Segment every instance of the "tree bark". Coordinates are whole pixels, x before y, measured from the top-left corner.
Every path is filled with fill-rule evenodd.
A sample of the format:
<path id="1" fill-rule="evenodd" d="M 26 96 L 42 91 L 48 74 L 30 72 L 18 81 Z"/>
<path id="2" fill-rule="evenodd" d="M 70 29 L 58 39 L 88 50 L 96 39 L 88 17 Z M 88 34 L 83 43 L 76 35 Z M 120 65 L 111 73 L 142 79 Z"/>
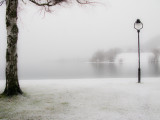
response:
<path id="1" fill-rule="evenodd" d="M 17 45 L 18 35 L 17 16 L 18 0 L 6 0 L 6 20 L 7 38 L 7 42 L 6 59 L 6 87 L 3 93 L 4 95 L 11 96 L 15 95 L 22 94 L 22 92 L 19 85 L 18 78 L 17 61 Z"/>

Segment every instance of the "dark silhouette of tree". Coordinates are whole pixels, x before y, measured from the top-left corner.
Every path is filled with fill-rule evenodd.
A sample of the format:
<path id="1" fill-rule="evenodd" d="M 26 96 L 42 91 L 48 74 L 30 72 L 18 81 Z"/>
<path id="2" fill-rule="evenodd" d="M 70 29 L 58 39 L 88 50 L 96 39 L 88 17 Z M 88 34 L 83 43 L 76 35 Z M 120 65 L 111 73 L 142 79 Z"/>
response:
<path id="1" fill-rule="evenodd" d="M 114 62 L 114 61 L 116 57 L 121 51 L 120 49 L 116 48 L 114 49 L 110 49 L 109 51 L 105 52 L 106 60 L 109 62 Z"/>
<path id="2" fill-rule="evenodd" d="M 18 4 L 18 0 L 0 0 L 0 5 L 5 4 L 6 4 L 6 20 L 7 38 L 7 42 L 6 59 L 6 85 L 5 89 L 3 93 L 4 95 L 11 96 L 15 95 L 22 94 L 22 89 L 21 91 L 20 86 L 18 80 L 17 60 L 18 55 L 17 54 L 17 46 L 18 34 L 19 30 L 17 24 L 17 18 L 18 20 L 17 12 Z M 59 5 L 64 2 L 68 2 L 68 0 L 27 0 L 33 3 L 37 5 L 37 6 L 44 7 L 47 12 L 51 6 Z M 80 4 L 87 4 L 94 3 L 85 0 L 79 1 L 81 0 L 75 0 Z M 23 0 L 22 1 L 25 3 Z"/>
<path id="3" fill-rule="evenodd" d="M 115 48 L 116 49 L 111 49 L 107 51 L 104 51 L 100 50 L 94 53 L 91 59 L 91 62 L 114 62 L 114 61 L 116 57 L 121 51 L 121 49 Z"/>
<path id="4" fill-rule="evenodd" d="M 105 60 L 104 51 L 100 50 L 96 52 L 95 52 L 92 57 L 91 60 L 91 62 L 103 62 Z"/>

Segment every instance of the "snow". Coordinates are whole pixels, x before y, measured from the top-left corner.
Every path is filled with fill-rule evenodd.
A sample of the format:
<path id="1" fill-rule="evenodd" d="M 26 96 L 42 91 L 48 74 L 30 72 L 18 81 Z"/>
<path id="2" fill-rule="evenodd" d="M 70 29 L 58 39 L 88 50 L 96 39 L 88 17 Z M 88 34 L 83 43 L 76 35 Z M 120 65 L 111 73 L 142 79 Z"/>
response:
<path id="1" fill-rule="evenodd" d="M 25 94 L 21 96 L 10 98 L 0 98 L 0 120 L 159 120 L 160 116 L 160 78 L 143 78 L 141 84 L 137 84 L 137 78 L 109 78 L 105 79 L 77 79 L 43 80 L 20 80 L 21 87 Z M 3 92 L 5 82 L 1 80 L 0 83 L 0 92 Z"/>

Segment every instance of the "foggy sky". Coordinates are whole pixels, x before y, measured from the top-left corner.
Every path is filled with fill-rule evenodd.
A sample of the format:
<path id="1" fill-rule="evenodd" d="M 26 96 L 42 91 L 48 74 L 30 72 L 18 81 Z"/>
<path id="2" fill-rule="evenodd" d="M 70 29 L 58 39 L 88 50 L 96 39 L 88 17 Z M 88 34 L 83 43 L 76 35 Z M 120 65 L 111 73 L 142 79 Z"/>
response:
<path id="1" fill-rule="evenodd" d="M 42 63 L 47 65 L 46 61 L 53 61 L 59 59 L 86 59 L 90 58 L 95 51 L 99 50 L 106 50 L 117 47 L 120 48 L 137 48 L 137 35 L 136 31 L 133 26 L 133 25 L 137 18 L 141 19 L 145 27 L 141 31 L 141 43 L 142 45 L 156 37 L 160 35 L 160 0 L 102 0 L 101 4 L 89 5 L 85 6 L 75 5 L 65 5 L 54 7 L 52 13 L 46 13 L 45 16 L 40 12 L 40 8 L 32 4 L 28 3 L 25 5 L 22 3 L 20 3 L 18 24 L 19 28 L 18 53 L 18 63 L 20 70 L 28 66 L 32 67 L 32 65 L 40 66 Z M 0 75 L 4 76 L 5 62 L 6 37 L 5 22 L 5 5 L 0 7 Z"/>

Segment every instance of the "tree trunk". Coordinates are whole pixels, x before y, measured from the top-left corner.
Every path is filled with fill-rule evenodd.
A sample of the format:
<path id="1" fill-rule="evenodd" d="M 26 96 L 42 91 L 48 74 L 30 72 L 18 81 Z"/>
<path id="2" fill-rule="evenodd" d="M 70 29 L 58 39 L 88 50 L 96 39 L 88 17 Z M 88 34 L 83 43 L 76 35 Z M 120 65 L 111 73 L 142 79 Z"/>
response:
<path id="1" fill-rule="evenodd" d="M 3 94 L 8 96 L 19 95 L 17 94 L 22 94 L 22 92 L 20 88 L 18 80 L 17 63 L 17 49 L 18 31 L 17 20 L 17 16 L 18 0 L 6 0 L 6 20 L 7 38 L 7 42 L 6 59 L 6 87 Z"/>

